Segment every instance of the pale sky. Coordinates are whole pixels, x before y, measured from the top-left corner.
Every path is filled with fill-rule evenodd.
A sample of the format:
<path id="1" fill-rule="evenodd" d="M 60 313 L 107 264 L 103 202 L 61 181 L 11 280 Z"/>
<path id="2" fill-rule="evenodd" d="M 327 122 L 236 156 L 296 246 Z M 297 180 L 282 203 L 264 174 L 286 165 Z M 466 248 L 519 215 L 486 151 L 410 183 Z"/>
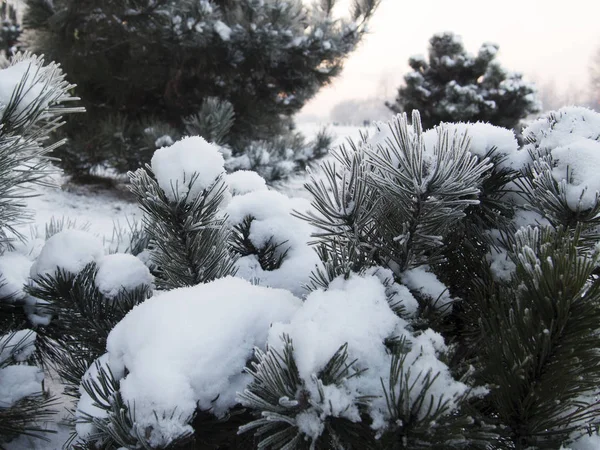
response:
<path id="1" fill-rule="evenodd" d="M 586 89 L 589 78 L 589 67 L 592 57 L 600 46 L 600 0 L 383 0 L 370 23 L 370 31 L 358 48 L 347 60 L 341 76 L 333 80 L 331 85 L 322 89 L 312 101 L 305 106 L 301 113 L 326 117 L 333 106 L 341 100 L 386 95 L 393 99 L 396 88 L 402 81 L 402 76 L 409 68 L 407 62 L 410 55 L 427 53 L 428 40 L 436 32 L 451 31 L 461 36 L 467 50 L 475 54 L 483 42 L 494 42 L 500 45 L 499 60 L 506 69 L 523 72 L 527 79 L 544 82 L 554 81 L 559 89 L 573 88 Z"/>

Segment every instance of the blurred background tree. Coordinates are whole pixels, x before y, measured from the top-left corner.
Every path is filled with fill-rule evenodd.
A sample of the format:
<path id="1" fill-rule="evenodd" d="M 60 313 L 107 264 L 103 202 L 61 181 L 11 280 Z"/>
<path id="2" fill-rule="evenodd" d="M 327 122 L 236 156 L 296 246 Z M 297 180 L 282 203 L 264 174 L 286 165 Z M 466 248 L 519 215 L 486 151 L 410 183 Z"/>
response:
<path id="1" fill-rule="evenodd" d="M 84 176 L 96 167 L 107 167 L 122 172 L 136 168 L 148 161 L 155 149 L 171 143 L 184 134 L 200 134 L 209 139 L 218 135 L 218 144 L 228 148 L 232 157 L 240 157 L 259 146 L 262 150 L 254 165 L 280 164 L 279 170 L 261 173 L 268 178 L 276 178 L 299 162 L 305 162 L 323 151 L 322 147 L 310 149 L 293 131 L 292 115 L 340 72 L 344 59 L 356 46 L 365 32 L 365 27 L 379 0 L 355 0 L 349 18 L 339 19 L 333 15 L 335 0 L 323 0 L 307 7 L 301 0 L 108 0 L 101 2 L 90 0 L 27 0 L 24 24 L 30 35 L 27 42 L 31 49 L 61 63 L 89 112 L 70 122 L 61 132 L 69 141 L 57 154 L 64 169 L 74 175 Z M 231 164 L 232 168 L 254 168 L 249 158 Z M 219 129 L 214 128 L 214 117 L 225 117 Z"/>
<path id="2" fill-rule="evenodd" d="M 483 44 L 476 56 L 467 53 L 460 38 L 453 33 L 445 32 L 433 36 L 430 40 L 428 60 L 421 56 L 414 56 L 409 59 L 409 65 L 413 69 L 404 76 L 404 83 L 399 89 L 395 102 L 385 104 L 396 113 L 420 110 L 424 128 L 430 128 L 442 122 L 472 122 L 481 121 L 508 128 L 516 128 L 521 119 L 540 110 L 535 87 L 522 79 L 522 74 L 506 72 L 495 59 L 498 52 L 498 45 L 489 43 Z"/>

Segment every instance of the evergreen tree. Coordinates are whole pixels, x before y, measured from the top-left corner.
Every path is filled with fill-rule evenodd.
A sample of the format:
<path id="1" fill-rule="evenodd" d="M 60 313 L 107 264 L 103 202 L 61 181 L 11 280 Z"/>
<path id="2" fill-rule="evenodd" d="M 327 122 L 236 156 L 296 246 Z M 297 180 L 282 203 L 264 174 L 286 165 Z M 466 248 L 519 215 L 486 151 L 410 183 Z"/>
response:
<path id="1" fill-rule="evenodd" d="M 64 168 L 74 174 L 85 175 L 90 168 L 105 164 L 120 171 L 133 170 L 148 161 L 155 150 L 188 134 L 198 134 L 225 147 L 224 152 L 238 158 L 231 162 L 231 169 L 255 169 L 264 166 L 263 176 L 275 180 L 323 153 L 329 142 L 303 143 L 293 132 L 292 115 L 340 72 L 345 57 L 357 46 L 378 0 L 355 0 L 351 18 L 342 20 L 333 17 L 334 1 L 326 0 L 307 7 L 301 0 L 204 0 L 114 1 L 102 2 L 71 0 L 29 0 L 24 22 L 33 35 L 30 47 L 59 61 L 77 84 L 88 113 L 64 127 L 63 134 L 70 139 L 58 154 Z"/>
<path id="2" fill-rule="evenodd" d="M 67 101 L 77 100 L 68 93 L 74 86 L 67 83 L 64 75 L 55 63 L 45 65 L 43 59 L 27 54 L 17 54 L 11 61 L 9 66 L 0 72 L 0 325 L 0 445 L 6 440 L 22 434 L 40 437 L 45 430 L 38 422 L 45 420 L 54 412 L 50 408 L 52 400 L 42 388 L 43 373 L 36 365 L 36 333 L 32 329 L 32 317 L 27 315 L 29 300 L 24 290 L 31 261 L 17 249 L 23 236 L 18 231 L 19 226 L 31 219 L 30 212 L 26 210 L 23 200 L 37 194 L 31 187 L 36 184 L 49 185 L 47 178 L 52 169 L 48 154 L 62 143 L 47 145 L 47 140 L 50 133 L 63 124 L 61 115 L 82 110 L 65 106 Z"/>
<path id="3" fill-rule="evenodd" d="M 398 89 L 398 95 L 394 103 L 385 103 L 391 110 L 397 113 L 419 110 L 425 129 L 430 128 L 442 122 L 473 122 L 480 121 L 515 130 L 520 120 L 533 113 L 539 112 L 539 106 L 535 96 L 535 88 L 522 80 L 522 75 L 518 73 L 510 73 L 503 69 L 495 59 L 498 51 L 498 46 L 494 44 L 483 44 L 476 56 L 467 53 L 459 37 L 451 33 L 448 32 L 434 35 L 430 40 L 428 60 L 416 55 L 408 60 L 412 71 L 404 75 L 404 85 Z"/>

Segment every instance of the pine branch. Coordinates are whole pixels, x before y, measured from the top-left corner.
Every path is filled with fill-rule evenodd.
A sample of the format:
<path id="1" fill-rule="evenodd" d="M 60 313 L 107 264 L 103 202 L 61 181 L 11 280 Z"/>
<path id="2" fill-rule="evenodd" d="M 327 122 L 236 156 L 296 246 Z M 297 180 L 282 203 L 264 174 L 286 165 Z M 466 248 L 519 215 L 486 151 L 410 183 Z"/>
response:
<path id="1" fill-rule="evenodd" d="M 192 176 L 188 183 L 188 194 L 172 203 L 155 180 L 143 168 L 130 174 L 131 188 L 145 214 L 144 221 L 150 242 L 153 261 L 157 267 L 158 286 L 167 289 L 187 286 L 191 286 L 229 275 L 234 274 L 234 260 L 229 253 L 228 242 L 230 233 L 223 218 L 219 214 L 219 206 L 222 202 L 226 187 L 222 180 L 218 179 L 208 188 L 193 199 L 187 199 L 198 176 Z"/>

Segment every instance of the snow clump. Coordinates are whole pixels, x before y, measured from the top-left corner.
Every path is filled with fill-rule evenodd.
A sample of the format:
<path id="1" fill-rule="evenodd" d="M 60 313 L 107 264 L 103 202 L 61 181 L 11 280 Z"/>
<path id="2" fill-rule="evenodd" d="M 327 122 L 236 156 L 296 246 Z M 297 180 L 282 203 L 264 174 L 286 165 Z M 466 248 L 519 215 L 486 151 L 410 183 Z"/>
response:
<path id="1" fill-rule="evenodd" d="M 175 202 L 185 197 L 188 203 L 193 202 L 203 191 L 213 186 L 218 179 L 224 176 L 224 159 L 217 146 L 208 142 L 200 136 L 185 137 L 170 146 L 156 150 L 151 160 L 151 168 L 160 187 L 164 192 L 169 201 Z"/>
<path id="2" fill-rule="evenodd" d="M 553 166 L 550 170 L 553 178 L 558 184 L 565 183 L 564 187 L 568 206 L 574 211 L 578 209 L 586 210 L 592 208 L 596 203 L 596 197 L 600 190 L 600 132 L 600 114 L 589 109 L 581 107 L 565 107 L 556 112 L 552 112 L 532 123 L 523 133 L 530 143 L 523 147 L 525 151 L 547 153 L 551 154 Z"/>
<path id="3" fill-rule="evenodd" d="M 108 255 L 99 260 L 98 265 L 98 271 L 95 278 L 95 284 L 103 295 L 108 298 L 114 298 L 123 290 L 130 291 L 144 287 L 151 289 L 153 285 L 154 279 L 146 265 L 140 259 L 130 254 L 118 253 L 116 254 Z"/>
<path id="4" fill-rule="evenodd" d="M 205 284 L 177 289 L 157 295 L 137 306 L 112 330 L 107 341 L 108 356 L 102 357 L 98 364 L 108 365 L 113 373 L 120 376 L 120 392 L 126 404 L 135 405 L 135 424 L 138 436 L 148 436 L 148 444 L 154 447 L 166 447 L 170 442 L 191 431 L 190 421 L 197 408 L 208 410 L 220 418 L 237 403 L 236 392 L 244 390 L 251 377 L 242 372 L 256 347 L 264 349 L 270 325 L 275 322 L 286 323 L 303 302 L 287 291 L 256 286 L 238 278 L 228 277 Z M 84 412 L 94 415 L 98 412 L 90 408 L 89 399 L 83 396 L 77 409 L 80 418 Z M 92 430 L 88 426 L 80 425 L 78 431 L 83 438 Z M 92 378 L 97 370 L 91 367 L 87 376 Z"/>
<path id="5" fill-rule="evenodd" d="M 81 230 L 71 229 L 66 229 L 54 235 L 47 240 L 36 261 L 31 267 L 30 274 L 32 278 L 45 275 L 54 275 L 59 269 L 72 274 L 78 274 L 87 264 L 97 261 L 104 256 L 104 247 L 102 241 L 98 238 L 90 233 Z"/>
<path id="6" fill-rule="evenodd" d="M 286 289 L 299 296 L 306 294 L 304 286 L 309 280 L 310 274 L 320 262 L 316 253 L 308 244 L 311 238 L 312 226 L 305 221 L 291 215 L 294 211 L 305 212 L 312 207 L 307 199 L 290 198 L 276 191 L 261 190 L 234 197 L 225 209 L 231 227 L 239 226 L 247 218 L 251 218 L 249 238 L 252 244 L 258 249 L 265 247 L 269 243 L 278 245 L 277 254 L 283 256 L 283 262 L 279 268 L 272 270 L 266 270 L 261 267 L 258 257 L 254 254 L 243 256 L 236 262 L 237 276 L 249 280 L 255 280 L 261 285 Z"/>

